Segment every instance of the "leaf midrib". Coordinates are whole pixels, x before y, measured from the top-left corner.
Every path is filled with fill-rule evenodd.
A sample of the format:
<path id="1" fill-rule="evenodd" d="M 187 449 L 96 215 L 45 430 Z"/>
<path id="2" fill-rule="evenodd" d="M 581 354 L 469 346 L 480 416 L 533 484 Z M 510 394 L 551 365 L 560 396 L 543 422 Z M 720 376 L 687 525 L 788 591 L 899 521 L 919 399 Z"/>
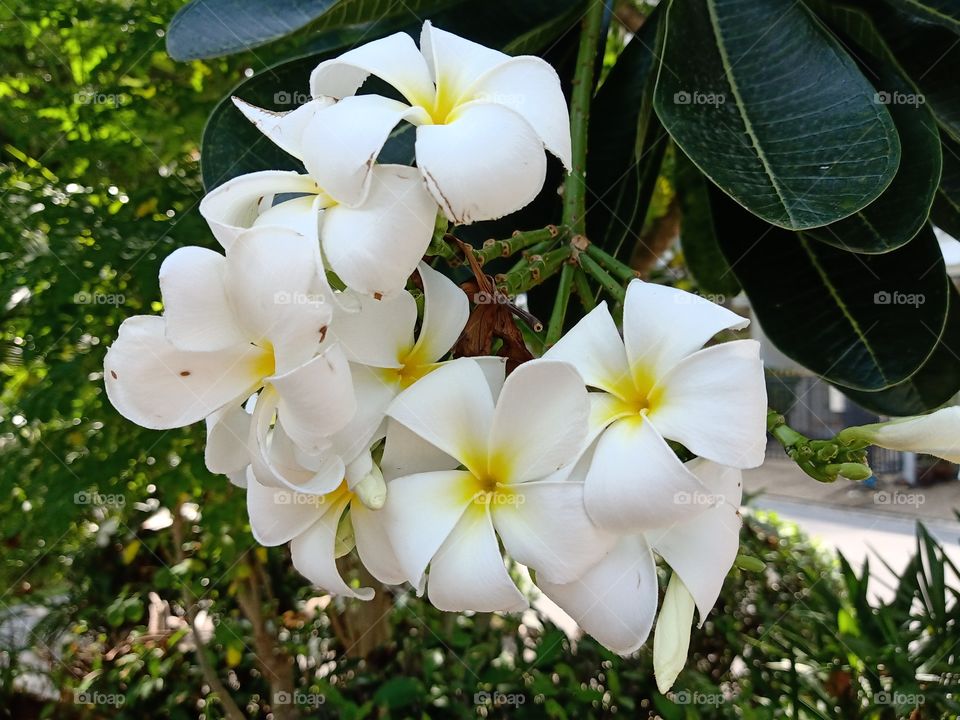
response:
<path id="1" fill-rule="evenodd" d="M 799 225 L 789 206 L 763 150 L 746 111 L 742 96 L 733 74 L 733 68 L 723 39 L 716 12 L 715 0 L 706 0 L 707 9 L 724 72 L 724 76 L 733 94 L 736 106 L 755 152 L 760 161 L 770 183 L 790 221 L 794 226 Z"/>

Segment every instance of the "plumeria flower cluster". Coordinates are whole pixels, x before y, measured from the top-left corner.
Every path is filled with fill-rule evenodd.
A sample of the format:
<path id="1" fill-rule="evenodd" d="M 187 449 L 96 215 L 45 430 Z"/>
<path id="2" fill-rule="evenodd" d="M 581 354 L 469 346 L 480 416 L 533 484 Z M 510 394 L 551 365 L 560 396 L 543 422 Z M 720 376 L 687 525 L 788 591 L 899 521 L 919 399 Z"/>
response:
<path id="1" fill-rule="evenodd" d="M 508 375 L 503 357 L 450 357 L 471 311 L 466 292 L 423 260 L 439 216 L 458 224 L 500 217 L 527 205 L 543 188 L 548 152 L 570 167 L 570 134 L 566 105 L 556 73 L 540 58 L 507 56 L 424 24 L 419 48 L 402 32 L 370 43 L 318 66 L 310 79 L 313 101 L 282 115 L 237 102 L 241 110 L 276 144 L 303 162 L 308 173 L 269 171 L 240 176 L 209 192 L 200 208 L 223 252 L 185 246 L 167 257 L 159 272 L 164 314 L 126 319 L 104 361 L 108 398 L 125 417 L 148 428 L 166 429 L 207 422 L 206 465 L 246 490 L 250 527 L 263 546 L 290 545 L 293 564 L 307 579 L 331 593 L 368 600 L 375 592 L 341 575 L 335 560 L 350 552 L 383 585 L 409 584 L 443 611 L 520 611 L 529 605 L 508 568 L 526 566 L 539 589 L 611 650 L 628 655 L 646 642 L 658 610 L 657 557 L 673 570 L 657 640 L 665 686 L 675 677 L 696 607 L 702 624 L 738 551 L 740 471 L 763 462 L 767 400 L 757 342 L 738 340 L 705 347 L 721 331 L 743 329 L 744 318 L 686 292 L 633 280 L 626 290 L 621 333 L 605 303 L 590 312 L 541 358 L 522 363 Z M 380 165 L 376 159 L 396 125 L 416 126 L 416 166 Z M 390 84 L 404 100 L 357 93 L 370 74 Z"/>

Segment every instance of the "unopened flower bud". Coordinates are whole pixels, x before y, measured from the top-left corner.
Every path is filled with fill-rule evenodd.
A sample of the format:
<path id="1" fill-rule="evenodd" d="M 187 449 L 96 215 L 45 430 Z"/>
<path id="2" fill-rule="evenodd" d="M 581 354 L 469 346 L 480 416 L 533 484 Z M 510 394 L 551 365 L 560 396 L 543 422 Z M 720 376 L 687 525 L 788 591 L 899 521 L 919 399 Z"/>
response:
<path id="1" fill-rule="evenodd" d="M 375 463 L 369 472 L 354 486 L 353 491 L 363 504 L 371 510 L 378 510 L 382 508 L 386 500 L 387 491 L 386 484 L 380 469 Z"/>
<path id="2" fill-rule="evenodd" d="M 653 657 L 655 678 L 660 692 L 666 694 L 673 685 L 677 677 L 685 665 L 689 647 L 695 602 L 692 595 L 675 572 L 670 579 L 658 617 L 654 638 Z"/>
<path id="3" fill-rule="evenodd" d="M 841 441 L 850 442 L 864 442 L 893 450 L 916 452 L 930 454 L 952 462 L 960 462 L 960 407 L 955 406 L 942 409 L 927 415 L 896 419 L 888 422 L 848 428 L 842 431 L 838 436 Z"/>

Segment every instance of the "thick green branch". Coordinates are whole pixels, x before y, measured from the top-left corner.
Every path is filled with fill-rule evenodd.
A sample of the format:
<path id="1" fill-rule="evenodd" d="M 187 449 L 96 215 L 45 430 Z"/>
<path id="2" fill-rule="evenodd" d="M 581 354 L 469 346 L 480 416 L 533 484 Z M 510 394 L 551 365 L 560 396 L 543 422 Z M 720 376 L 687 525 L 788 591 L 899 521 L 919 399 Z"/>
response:
<path id="1" fill-rule="evenodd" d="M 574 234 L 585 234 L 586 187 L 585 181 L 588 127 L 590 106 L 594 87 L 594 70 L 601 32 L 605 3 L 597 0 L 588 0 L 589 8 L 582 22 L 582 29 L 572 88 L 570 113 L 571 117 L 572 169 L 565 181 L 564 193 L 563 223 L 571 227 Z"/>
<path id="2" fill-rule="evenodd" d="M 572 263 L 567 263 L 562 266 L 557 293 L 549 321 L 545 341 L 545 346 L 550 347 L 558 341 L 561 335 L 572 288 L 574 275 L 577 269 Z"/>

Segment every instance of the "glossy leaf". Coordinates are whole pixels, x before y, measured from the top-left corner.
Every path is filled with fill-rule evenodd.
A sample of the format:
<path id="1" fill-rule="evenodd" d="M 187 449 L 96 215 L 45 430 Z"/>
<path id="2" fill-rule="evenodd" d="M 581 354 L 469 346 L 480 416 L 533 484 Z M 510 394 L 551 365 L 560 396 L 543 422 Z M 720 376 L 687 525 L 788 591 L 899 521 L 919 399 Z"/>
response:
<path id="1" fill-rule="evenodd" d="M 960 5 L 954 0 L 890 0 L 890 2 L 906 12 L 920 19 L 940 25 L 956 33 L 960 33 Z"/>
<path id="2" fill-rule="evenodd" d="M 945 28 L 927 23 L 883 4 L 870 3 L 867 7 L 886 44 L 895 55 L 899 64 L 918 88 L 940 124 L 955 140 L 960 140 L 960 95 L 957 91 L 957 84 L 960 77 L 960 44 L 956 35 Z"/>
<path id="3" fill-rule="evenodd" d="M 666 19 L 666 41 L 656 87 L 655 106 L 660 119 L 681 148 L 707 176 L 745 207 L 774 225 L 794 229 L 818 227 L 847 217 L 876 199 L 893 178 L 900 160 L 900 145 L 892 118 L 886 108 L 874 101 L 874 90 L 854 62 L 803 5 L 789 0 L 671 0 Z"/>
<path id="4" fill-rule="evenodd" d="M 185 60 L 215 57 L 243 51 L 285 36 L 315 22 L 315 30 L 361 25 L 373 21 L 401 21 L 418 23 L 426 15 L 453 4 L 458 0 L 405 0 L 401 2 L 385 0 L 192 0 L 179 10 L 170 23 L 167 36 L 167 50 L 174 59 Z"/>
<path id="5" fill-rule="evenodd" d="M 846 395 L 864 408 L 882 415 L 901 416 L 926 413 L 947 403 L 960 391 L 960 294 L 952 287 L 950 292 L 948 322 L 943 334 L 932 355 L 915 374 L 905 381 L 887 389 L 874 392 L 864 392 L 841 388 Z"/>
<path id="6" fill-rule="evenodd" d="M 870 255 L 847 252 L 815 241 L 802 233 L 794 233 L 766 225 L 714 190 L 710 195 L 721 248 L 747 294 L 764 332 L 784 354 L 835 384 L 857 390 L 882 390 L 904 382 L 921 368 L 934 351 L 945 326 L 950 283 L 936 237 L 929 226 L 905 246 L 887 253 Z"/>
<path id="7" fill-rule="evenodd" d="M 860 53 L 864 73 L 876 88 L 875 101 L 886 106 L 896 125 L 901 144 L 901 162 L 893 181 L 877 200 L 845 219 L 809 232 L 812 237 L 840 248 L 865 253 L 885 252 L 900 247 L 916 235 L 927 221 L 940 178 L 941 168 L 940 138 L 936 121 L 931 111 L 913 85 L 885 56 L 875 57 L 867 54 L 872 43 L 868 39 L 867 52 Z M 866 37 L 870 32 L 869 20 L 863 14 L 858 15 L 863 24 L 859 37 Z"/>
<path id="8" fill-rule="evenodd" d="M 702 291 L 729 298 L 738 294 L 741 288 L 736 276 L 732 271 L 723 255 L 718 242 L 709 200 L 709 182 L 682 152 L 676 151 L 675 158 L 674 181 L 681 212 L 680 242 L 685 263 Z"/>
<path id="9" fill-rule="evenodd" d="M 933 222 L 945 231 L 956 238 L 960 238 L 960 145 L 944 137 L 942 142 L 943 158 L 943 169 L 931 216 Z"/>

